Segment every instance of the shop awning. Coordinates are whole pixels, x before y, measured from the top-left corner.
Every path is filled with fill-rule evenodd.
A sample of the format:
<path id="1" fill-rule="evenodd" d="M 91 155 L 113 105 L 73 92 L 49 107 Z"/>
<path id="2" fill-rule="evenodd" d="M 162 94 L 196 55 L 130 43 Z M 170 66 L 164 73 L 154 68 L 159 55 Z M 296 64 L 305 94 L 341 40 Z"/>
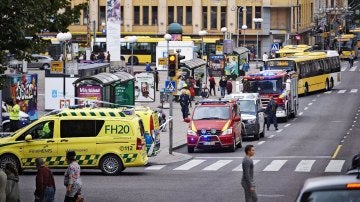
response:
<path id="1" fill-rule="evenodd" d="M 183 62 L 185 66 L 186 67 L 190 69 L 195 69 L 201 66 L 206 65 L 206 61 L 202 59 L 198 58 L 193 59 L 189 60 Z"/>
<path id="2" fill-rule="evenodd" d="M 233 52 L 236 54 L 240 55 L 247 52 L 250 52 L 249 49 L 248 49 L 244 47 L 236 47 L 238 48 L 234 48 Z"/>
<path id="3" fill-rule="evenodd" d="M 133 80 L 134 78 L 135 77 L 130 74 L 125 72 L 120 72 L 110 73 L 105 72 L 90 76 L 85 76 L 78 79 L 73 82 L 73 85 L 79 85 L 87 84 L 91 85 L 96 84 L 103 86 L 111 85 L 111 84 L 115 83 L 122 82 L 130 80 Z"/>

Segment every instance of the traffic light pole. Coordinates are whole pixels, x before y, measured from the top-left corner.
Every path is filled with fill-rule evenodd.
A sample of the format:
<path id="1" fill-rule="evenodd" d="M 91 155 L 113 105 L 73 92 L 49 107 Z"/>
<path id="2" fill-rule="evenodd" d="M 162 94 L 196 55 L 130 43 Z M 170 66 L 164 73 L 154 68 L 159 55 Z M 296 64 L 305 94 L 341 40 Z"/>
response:
<path id="1" fill-rule="evenodd" d="M 173 93 L 171 92 L 169 92 L 169 111 L 169 154 L 172 154 L 173 148 Z M 171 83 L 172 82 L 172 78 L 169 75 L 169 41 L 167 41 L 167 56 L 168 54 L 167 61 L 168 75 L 168 79 Z"/>

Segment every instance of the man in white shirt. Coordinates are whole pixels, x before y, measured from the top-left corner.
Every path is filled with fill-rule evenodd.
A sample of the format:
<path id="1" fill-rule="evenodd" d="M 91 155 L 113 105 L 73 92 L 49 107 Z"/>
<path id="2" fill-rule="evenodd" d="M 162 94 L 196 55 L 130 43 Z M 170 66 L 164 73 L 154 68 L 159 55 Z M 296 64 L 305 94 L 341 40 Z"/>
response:
<path id="1" fill-rule="evenodd" d="M 264 52 L 262 59 L 264 64 L 265 70 L 266 68 L 266 62 L 268 61 L 268 57 L 267 52 Z"/>

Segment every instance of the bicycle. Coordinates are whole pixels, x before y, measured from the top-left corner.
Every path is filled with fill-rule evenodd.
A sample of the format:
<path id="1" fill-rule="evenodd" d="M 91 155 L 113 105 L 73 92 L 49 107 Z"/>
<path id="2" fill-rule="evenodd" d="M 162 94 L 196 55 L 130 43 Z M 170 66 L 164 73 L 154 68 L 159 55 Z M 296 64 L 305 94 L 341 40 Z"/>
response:
<path id="1" fill-rule="evenodd" d="M 202 89 L 201 93 L 201 97 L 204 98 L 209 98 L 210 93 L 208 87 L 207 89 L 207 85 L 205 85 Z"/>

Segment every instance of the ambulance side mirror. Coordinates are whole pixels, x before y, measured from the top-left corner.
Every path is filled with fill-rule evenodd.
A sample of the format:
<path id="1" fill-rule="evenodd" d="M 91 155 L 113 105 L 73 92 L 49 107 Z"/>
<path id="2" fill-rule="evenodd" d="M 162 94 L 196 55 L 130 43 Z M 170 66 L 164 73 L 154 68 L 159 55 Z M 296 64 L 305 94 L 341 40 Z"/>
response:
<path id="1" fill-rule="evenodd" d="M 32 137 L 29 133 L 27 136 L 26 134 L 25 141 L 27 141 L 28 142 L 32 140 Z"/>
<path id="2" fill-rule="evenodd" d="M 288 79 L 286 81 L 286 90 L 289 91 L 291 90 L 291 81 L 292 80 Z"/>

